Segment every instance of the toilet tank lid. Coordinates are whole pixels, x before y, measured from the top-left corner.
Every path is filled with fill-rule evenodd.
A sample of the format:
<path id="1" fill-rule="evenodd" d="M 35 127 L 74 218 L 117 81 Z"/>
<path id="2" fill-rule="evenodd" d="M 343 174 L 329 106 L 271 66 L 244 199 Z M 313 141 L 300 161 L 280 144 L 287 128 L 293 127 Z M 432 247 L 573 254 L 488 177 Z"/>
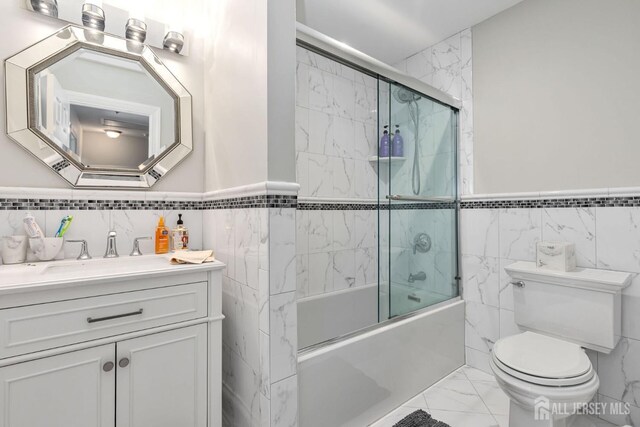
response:
<path id="1" fill-rule="evenodd" d="M 630 284 L 632 275 L 628 273 L 610 270 L 581 268 L 568 272 L 538 268 L 535 262 L 518 261 L 505 267 L 505 270 L 513 280 L 531 281 L 554 284 L 570 287 L 575 287 L 612 293 L 621 292 L 624 288 Z"/>

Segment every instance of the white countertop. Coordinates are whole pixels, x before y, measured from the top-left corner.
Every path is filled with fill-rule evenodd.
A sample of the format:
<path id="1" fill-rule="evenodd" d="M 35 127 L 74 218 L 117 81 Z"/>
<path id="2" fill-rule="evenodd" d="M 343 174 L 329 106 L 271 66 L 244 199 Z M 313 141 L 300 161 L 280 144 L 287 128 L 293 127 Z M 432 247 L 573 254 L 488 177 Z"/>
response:
<path id="1" fill-rule="evenodd" d="M 174 265 L 169 262 L 170 254 L 166 255 L 146 255 L 135 257 L 124 256 L 117 258 L 99 258 L 88 260 L 71 260 L 5 265 L 0 266 L 0 295 L 46 289 L 52 289 L 83 285 L 93 285 L 108 282 L 147 278 L 160 275 L 184 274 L 222 269 L 226 266 L 218 261 L 209 263 Z"/>

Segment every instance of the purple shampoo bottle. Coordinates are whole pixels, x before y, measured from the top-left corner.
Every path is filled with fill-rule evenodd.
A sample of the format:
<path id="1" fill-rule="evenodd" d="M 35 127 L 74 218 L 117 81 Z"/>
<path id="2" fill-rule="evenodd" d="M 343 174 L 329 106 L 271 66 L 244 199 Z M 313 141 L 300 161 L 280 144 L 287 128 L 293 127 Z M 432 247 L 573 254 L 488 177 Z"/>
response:
<path id="1" fill-rule="evenodd" d="M 393 138 L 391 146 L 391 155 L 394 157 L 404 157 L 404 144 L 403 139 L 400 133 L 399 126 L 400 125 L 396 125 L 396 129 Z"/>
<path id="2" fill-rule="evenodd" d="M 385 125 L 383 135 L 380 140 L 379 153 L 379 157 L 389 157 L 390 155 L 390 141 L 389 134 L 387 129 L 389 125 Z"/>

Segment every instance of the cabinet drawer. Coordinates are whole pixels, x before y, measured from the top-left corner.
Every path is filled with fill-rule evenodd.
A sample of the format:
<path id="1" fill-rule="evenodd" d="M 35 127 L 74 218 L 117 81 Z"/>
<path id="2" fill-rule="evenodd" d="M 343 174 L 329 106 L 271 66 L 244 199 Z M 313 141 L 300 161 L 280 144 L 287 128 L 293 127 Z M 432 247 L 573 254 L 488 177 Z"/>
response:
<path id="1" fill-rule="evenodd" d="M 0 310 L 0 358 L 4 358 L 47 349 L 173 323 L 205 317 L 207 313 L 207 283 L 198 283 L 108 295 Z"/>

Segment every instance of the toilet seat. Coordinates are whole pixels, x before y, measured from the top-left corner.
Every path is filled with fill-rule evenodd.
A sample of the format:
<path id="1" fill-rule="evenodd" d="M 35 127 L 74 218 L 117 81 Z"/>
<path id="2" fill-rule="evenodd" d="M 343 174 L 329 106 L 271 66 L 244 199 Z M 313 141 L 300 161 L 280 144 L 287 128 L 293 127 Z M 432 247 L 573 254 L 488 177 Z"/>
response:
<path id="1" fill-rule="evenodd" d="M 514 377 L 533 384 L 547 386 L 562 387 L 573 386 L 585 383 L 595 376 L 595 372 L 590 361 L 581 347 L 575 344 L 555 338 L 527 331 L 523 333 L 498 340 L 494 345 L 492 356 L 493 361 L 500 370 Z"/>

